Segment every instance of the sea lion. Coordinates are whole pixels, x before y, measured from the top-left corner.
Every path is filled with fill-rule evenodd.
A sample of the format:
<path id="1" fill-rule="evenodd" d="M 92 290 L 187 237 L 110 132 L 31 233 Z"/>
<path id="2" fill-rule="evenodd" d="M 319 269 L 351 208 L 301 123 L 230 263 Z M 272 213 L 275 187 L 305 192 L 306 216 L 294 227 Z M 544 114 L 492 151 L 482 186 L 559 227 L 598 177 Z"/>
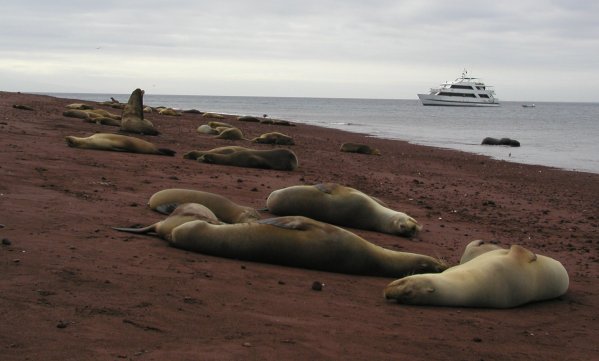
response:
<path id="1" fill-rule="evenodd" d="M 286 120 L 274 119 L 269 118 L 265 118 L 260 120 L 260 123 L 263 124 L 279 125 L 284 126 L 294 126 L 296 125 Z"/>
<path id="2" fill-rule="evenodd" d="M 206 112 L 202 114 L 202 117 L 208 118 L 219 119 L 224 119 L 225 117 L 223 115 L 215 113 L 210 112 Z"/>
<path id="3" fill-rule="evenodd" d="M 180 189 L 174 188 L 162 190 L 152 195 L 148 201 L 148 205 L 151 209 L 159 212 L 168 214 L 179 205 L 186 203 L 195 203 L 203 205 L 212 211 L 216 216 L 220 220 L 227 223 L 233 223 L 250 222 L 260 219 L 260 214 L 253 208 L 240 205 L 223 196 L 208 192 L 186 189 Z"/>
<path id="4" fill-rule="evenodd" d="M 211 121 L 207 123 L 210 127 L 215 128 L 215 129 L 220 127 L 227 128 L 233 128 L 233 126 L 227 123 L 215 121 Z"/>
<path id="5" fill-rule="evenodd" d="M 74 104 L 69 104 L 64 107 L 68 109 L 81 110 L 90 110 L 94 109 L 93 106 L 81 103 L 72 103 Z"/>
<path id="6" fill-rule="evenodd" d="M 520 143 L 519 141 L 508 138 L 503 138 L 499 139 L 490 137 L 485 137 L 481 143 L 483 145 L 504 145 L 514 147 L 520 147 Z"/>
<path id="7" fill-rule="evenodd" d="M 149 120 L 144 119 L 143 104 L 143 91 L 138 88 L 133 91 L 126 106 L 124 107 L 121 118 L 121 131 L 126 132 L 150 135 L 158 135 L 159 133 L 154 126 Z"/>
<path id="8" fill-rule="evenodd" d="M 215 129 L 211 127 L 207 124 L 201 124 L 196 130 L 198 133 L 203 134 L 216 135 L 220 133 Z"/>
<path id="9" fill-rule="evenodd" d="M 470 307 L 509 308 L 518 306 L 531 302 L 555 298 L 565 294 L 569 285 L 569 278 L 567 272 L 561 263 L 549 257 L 538 255 L 519 245 L 513 245 L 508 249 L 496 249 L 485 252 L 462 264 L 450 268 L 439 274 L 415 275 L 405 277 L 391 282 L 384 290 L 384 298 L 396 300 L 400 303 L 426 305 Z M 479 247 L 475 242 L 466 246 L 466 253 L 469 247 Z"/>
<path id="10" fill-rule="evenodd" d="M 161 148 L 157 148 L 154 144 L 138 138 L 118 134 L 102 133 L 98 133 L 85 138 L 72 136 L 67 136 L 66 141 L 69 147 L 88 149 L 113 151 L 160 155 L 173 156 L 176 152 L 169 149 Z"/>
<path id="11" fill-rule="evenodd" d="M 293 138 L 284 134 L 277 132 L 268 132 L 270 133 L 265 133 L 256 138 L 252 139 L 252 142 L 262 144 L 267 144 L 288 145 L 295 145 Z"/>
<path id="12" fill-rule="evenodd" d="M 442 262 L 429 256 L 386 249 L 369 242 L 353 233 L 338 227 L 301 216 L 289 216 L 260 220 L 255 222 L 229 225 L 213 225 L 203 221 L 188 222 L 173 229 L 169 241 L 172 246 L 191 251 L 222 257 L 269 263 L 333 272 L 388 277 L 426 272 L 439 272 L 447 268 Z"/>
<path id="13" fill-rule="evenodd" d="M 25 105 L 19 104 L 13 104 L 12 107 L 16 109 L 32 111 L 36 110 L 33 107 Z"/>
<path id="14" fill-rule="evenodd" d="M 210 150 L 205 151 L 197 150 L 189 151 L 182 156 L 186 159 L 197 160 L 204 155 L 209 153 L 222 154 L 229 154 L 249 149 L 244 147 L 238 146 L 226 146 L 214 148 Z"/>
<path id="15" fill-rule="evenodd" d="M 76 118 L 85 120 L 89 120 L 90 116 L 86 111 L 74 109 L 70 109 L 63 112 L 63 116 L 68 117 Z"/>
<path id="16" fill-rule="evenodd" d="M 153 233 L 157 234 L 160 238 L 165 239 L 169 236 L 173 228 L 190 221 L 199 220 L 203 220 L 212 224 L 219 224 L 221 223 L 213 212 L 208 208 L 200 204 L 194 203 L 185 203 L 176 207 L 172 213 L 165 219 L 143 228 L 135 228 L 113 227 L 112 228 L 119 231 L 141 234 Z"/>
<path id="17" fill-rule="evenodd" d="M 327 183 L 314 185 L 297 185 L 273 191 L 267 198 L 267 207 L 271 213 L 278 215 L 301 215 L 325 222 L 348 227 L 370 230 L 402 236 L 410 237 L 423 228 L 415 219 L 404 213 L 393 210 L 389 208 L 377 199 L 367 195 L 359 190 L 334 183 Z"/>
<path id="18" fill-rule="evenodd" d="M 102 118 L 104 117 L 109 118 L 120 121 L 121 117 L 121 116 L 102 109 L 93 109 L 89 110 L 85 110 L 85 111 L 89 116 L 91 118 Z"/>
<path id="19" fill-rule="evenodd" d="M 373 148 L 368 145 L 356 143 L 343 143 L 339 149 L 343 152 L 348 152 L 365 154 L 372 155 L 380 155 L 380 151 L 377 149 Z"/>
<path id="20" fill-rule="evenodd" d="M 239 116 L 237 119 L 237 120 L 247 122 L 260 122 L 260 119 L 256 118 L 258 117 L 250 116 Z"/>
<path id="21" fill-rule="evenodd" d="M 160 115 L 173 116 L 181 116 L 181 114 L 175 110 L 171 108 L 163 108 L 158 111 L 158 112 Z"/>
<path id="22" fill-rule="evenodd" d="M 225 152 L 220 148 L 203 152 L 199 151 L 186 153 L 191 158 L 192 154 L 200 155 L 196 159 L 200 162 L 214 164 L 254 168 L 290 171 L 295 170 L 298 166 L 298 160 L 296 154 L 289 150 L 280 148 L 267 150 L 258 150 L 240 147 L 234 150 L 230 149 Z"/>
<path id="23" fill-rule="evenodd" d="M 215 130 L 219 131 L 219 135 L 213 138 L 219 139 L 232 140 L 240 140 L 244 139 L 243 132 L 238 128 L 233 127 L 229 128 L 224 128 L 220 127 Z"/>

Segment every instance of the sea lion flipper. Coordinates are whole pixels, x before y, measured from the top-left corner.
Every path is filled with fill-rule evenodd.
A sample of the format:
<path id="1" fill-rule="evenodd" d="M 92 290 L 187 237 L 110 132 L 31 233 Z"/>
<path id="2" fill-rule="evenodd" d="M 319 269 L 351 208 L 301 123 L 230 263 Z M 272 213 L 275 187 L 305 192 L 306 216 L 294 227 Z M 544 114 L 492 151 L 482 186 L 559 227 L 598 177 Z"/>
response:
<path id="1" fill-rule="evenodd" d="M 279 217 L 275 218 L 262 219 L 257 221 L 257 223 L 270 225 L 281 228 L 293 230 L 305 230 L 309 229 L 310 224 L 305 222 L 297 217 Z"/>
<path id="2" fill-rule="evenodd" d="M 314 185 L 315 188 L 320 191 L 327 194 L 331 194 L 338 185 L 335 183 L 320 183 L 322 184 L 318 184 Z"/>
<path id="3" fill-rule="evenodd" d="M 149 233 L 155 231 L 155 224 L 145 227 L 138 228 L 130 227 L 110 227 L 113 229 L 118 231 L 131 233 L 144 234 Z"/>
<path id="4" fill-rule="evenodd" d="M 513 245 L 510 247 L 509 254 L 512 255 L 512 253 L 515 257 L 519 257 L 525 260 L 529 263 L 533 262 L 537 260 L 537 258 L 536 254 L 529 250 L 519 245 Z"/>

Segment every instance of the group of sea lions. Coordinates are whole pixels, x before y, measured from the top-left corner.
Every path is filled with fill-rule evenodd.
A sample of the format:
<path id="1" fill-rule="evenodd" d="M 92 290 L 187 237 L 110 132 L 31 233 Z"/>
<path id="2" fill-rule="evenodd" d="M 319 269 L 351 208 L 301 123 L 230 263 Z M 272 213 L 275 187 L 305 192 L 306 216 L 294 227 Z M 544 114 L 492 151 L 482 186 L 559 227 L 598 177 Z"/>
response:
<path id="1" fill-rule="evenodd" d="M 562 264 L 551 258 L 535 254 L 522 246 L 512 245 L 510 249 L 504 249 L 496 244 L 473 240 L 466 248 L 458 266 L 448 267 L 443 261 L 426 255 L 389 250 L 374 244 L 340 226 L 370 230 L 409 237 L 422 228 L 416 220 L 404 213 L 388 208 L 383 202 L 356 189 L 333 183 L 322 184 L 293 186 L 273 191 L 267 198 L 266 210 L 279 217 L 262 219 L 256 209 L 239 205 L 220 195 L 202 191 L 183 189 L 166 189 L 153 194 L 148 202 L 149 208 L 169 215 L 165 220 L 144 228 L 114 228 L 123 231 L 142 233 L 154 232 L 174 247 L 216 256 L 341 273 L 400 278 L 387 285 L 383 292 L 385 298 L 408 304 L 475 307 L 510 308 L 532 302 L 559 297 L 567 291 L 569 283 L 568 274 Z"/>
<path id="2" fill-rule="evenodd" d="M 156 234 L 175 247 L 217 256 L 343 273 L 400 278 L 385 287 L 383 297 L 403 303 L 452 306 L 507 308 L 558 297 L 567 291 L 570 282 L 564 266 L 554 259 L 536 254 L 519 245 L 513 245 L 508 249 L 480 241 L 473 241 L 466 248 L 459 265 L 449 267 L 442 261 L 426 255 L 389 250 L 376 245 L 341 227 L 350 227 L 409 237 L 421 230 L 422 226 L 407 214 L 389 208 L 383 202 L 356 189 L 332 183 L 312 185 L 297 185 L 273 191 L 266 200 L 266 209 L 278 217 L 262 219 L 257 210 L 237 204 L 223 196 L 207 192 L 181 189 L 167 189 L 156 193 L 148 201 L 149 208 L 169 215 L 166 219 L 144 228 L 114 228 L 121 231 Z M 205 150 L 196 150 L 185 153 L 184 158 L 209 163 L 290 171 L 298 167 L 298 159 L 294 152 L 285 148 L 259 150 L 236 146 L 229 146 Z M 143 118 L 143 91 L 136 89 L 123 109 L 120 119 L 109 112 L 103 113 L 77 105 L 69 107 L 69 114 L 100 123 L 109 119 L 123 132 L 153 135 L 159 134 L 151 122 Z M 72 147 L 173 156 L 175 152 L 138 138 L 120 134 L 98 133 L 86 138 L 66 136 L 67 144 Z M 205 125 L 225 139 L 245 139 L 240 130 L 225 123 L 213 121 Z M 254 143 L 263 143 L 293 145 L 293 140 L 281 133 L 272 132 L 253 139 Z M 380 156 L 379 151 L 364 144 L 344 143 L 339 150 Z M 223 119 L 214 113 L 203 113 L 204 118 Z"/>
<path id="3" fill-rule="evenodd" d="M 278 148 L 263 150 L 234 146 L 192 151 L 185 154 L 184 158 L 206 163 L 256 168 L 291 171 L 298 167 L 298 159 L 293 151 L 283 148 Z M 69 109 L 62 114 L 66 116 L 79 118 L 100 124 L 120 126 L 120 132 L 153 135 L 158 135 L 159 131 L 154 126 L 151 121 L 144 119 L 143 97 L 144 93 L 141 89 L 136 89 L 132 93 L 120 116 L 111 113 L 85 104 L 76 103 L 65 106 Z M 175 151 L 169 149 L 156 147 L 153 143 L 129 135 L 108 133 L 99 133 L 86 137 L 66 136 L 67 146 L 78 148 L 115 151 L 174 156 Z M 200 126 L 197 132 L 208 134 L 216 134 L 219 139 L 236 140 L 245 139 L 241 130 L 226 123 L 212 121 L 207 124 Z M 281 145 L 294 145 L 293 139 L 285 134 L 274 132 L 270 132 L 253 139 L 252 142 L 259 143 Z M 202 116 L 206 118 L 223 119 L 217 113 L 203 113 Z M 171 108 L 161 108 L 159 113 L 165 115 L 176 115 L 171 112 L 166 112 Z"/>

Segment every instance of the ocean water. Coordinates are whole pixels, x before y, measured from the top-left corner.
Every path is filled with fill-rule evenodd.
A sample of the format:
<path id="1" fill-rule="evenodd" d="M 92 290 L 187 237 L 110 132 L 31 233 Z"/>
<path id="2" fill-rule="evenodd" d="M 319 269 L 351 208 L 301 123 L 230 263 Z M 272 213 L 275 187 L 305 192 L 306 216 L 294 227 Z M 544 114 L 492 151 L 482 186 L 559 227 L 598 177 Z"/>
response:
<path id="1" fill-rule="evenodd" d="M 502 102 L 500 107 L 491 108 L 447 107 L 422 106 L 419 100 L 310 98 L 274 97 L 159 95 L 145 94 L 144 104 L 154 106 L 164 106 L 182 109 L 194 109 L 233 114 L 261 116 L 266 113 L 269 117 L 367 134 L 374 137 L 405 140 L 412 143 L 442 148 L 453 149 L 490 156 L 496 159 L 519 163 L 544 165 L 569 170 L 599 173 L 599 103 L 568 103 L 546 102 L 536 103 L 534 108 L 522 107 L 522 102 Z M 127 102 L 129 94 L 50 93 L 55 96 L 94 101 L 108 101 L 111 96 L 123 102 Z M 484 146 L 479 143 L 486 137 L 501 138 L 505 137 L 518 140 L 522 147 Z"/>

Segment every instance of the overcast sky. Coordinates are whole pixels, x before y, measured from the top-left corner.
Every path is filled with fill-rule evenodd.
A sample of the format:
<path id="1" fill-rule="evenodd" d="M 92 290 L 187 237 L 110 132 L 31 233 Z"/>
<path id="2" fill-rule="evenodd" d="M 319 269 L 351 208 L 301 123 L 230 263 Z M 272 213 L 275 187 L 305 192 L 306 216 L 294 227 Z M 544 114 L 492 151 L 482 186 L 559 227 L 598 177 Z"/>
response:
<path id="1" fill-rule="evenodd" d="M 174 94 L 418 99 L 416 94 L 459 76 L 464 68 L 494 87 L 501 100 L 539 101 L 599 101 L 599 1 L 573 0 L 553 1 L 529 0 L 511 1 L 356 0 L 336 1 L 234 0 L 104 1 L 23 0 L 3 2 L 0 20 L 0 91 L 128 93 L 139 86 L 152 94 Z"/>

